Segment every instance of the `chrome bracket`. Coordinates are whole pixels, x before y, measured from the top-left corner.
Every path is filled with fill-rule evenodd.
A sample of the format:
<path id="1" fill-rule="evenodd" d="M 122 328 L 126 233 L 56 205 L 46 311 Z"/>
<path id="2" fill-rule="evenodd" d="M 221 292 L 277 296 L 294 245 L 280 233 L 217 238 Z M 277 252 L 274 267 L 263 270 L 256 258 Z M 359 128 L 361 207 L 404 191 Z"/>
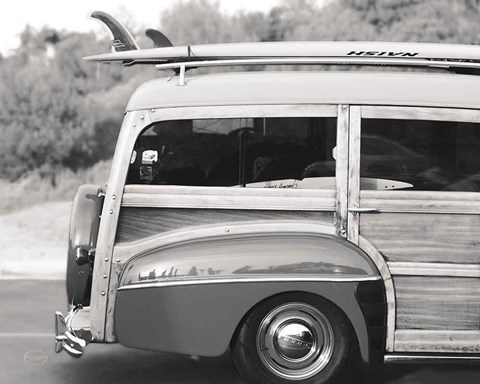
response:
<path id="1" fill-rule="evenodd" d="M 179 80 L 177 85 L 180 86 L 186 86 L 186 82 L 185 78 L 186 74 L 186 65 L 184 64 L 180 64 L 179 70 L 180 68 L 179 75 Z"/>
<path id="2" fill-rule="evenodd" d="M 355 215 L 356 217 L 357 213 L 380 213 L 379 209 L 375 208 L 361 208 L 356 204 L 352 204 L 352 205 L 348 207 L 348 212 L 353 214 L 354 217 Z"/>

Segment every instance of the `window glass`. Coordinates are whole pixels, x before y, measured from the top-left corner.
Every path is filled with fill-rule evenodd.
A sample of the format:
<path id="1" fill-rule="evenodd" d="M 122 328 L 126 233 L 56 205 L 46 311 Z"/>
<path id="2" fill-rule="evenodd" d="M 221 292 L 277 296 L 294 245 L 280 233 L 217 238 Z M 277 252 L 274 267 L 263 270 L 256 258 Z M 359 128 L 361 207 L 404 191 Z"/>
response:
<path id="1" fill-rule="evenodd" d="M 274 188 L 335 188 L 335 161 L 332 154 L 336 139 L 336 118 L 240 118 L 238 119 L 219 119 L 179 120 L 157 123 L 145 131 L 136 142 L 127 179 L 128 184 L 253 187 Z"/>
<path id="2" fill-rule="evenodd" d="M 412 120 L 363 119 L 362 124 L 361 149 L 361 181 L 362 189 L 395 189 L 441 191 L 480 191 L 480 124 L 468 123 Z"/>

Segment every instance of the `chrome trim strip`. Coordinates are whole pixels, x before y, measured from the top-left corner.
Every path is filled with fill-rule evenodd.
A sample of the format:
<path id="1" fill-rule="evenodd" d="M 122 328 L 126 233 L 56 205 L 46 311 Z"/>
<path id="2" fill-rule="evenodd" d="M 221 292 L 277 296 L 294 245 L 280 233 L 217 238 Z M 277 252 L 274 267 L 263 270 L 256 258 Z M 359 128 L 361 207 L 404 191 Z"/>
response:
<path id="1" fill-rule="evenodd" d="M 480 264 L 466 264 L 444 263 L 432 263 L 424 262 L 426 263 L 414 262 L 386 262 L 392 275 L 411 276 L 433 276 L 456 277 L 465 277 L 480 278 Z"/>
<path id="2" fill-rule="evenodd" d="M 455 208 L 457 207 L 447 208 L 434 208 L 436 207 L 420 209 L 422 208 L 397 208 L 381 207 L 379 208 L 374 208 L 374 211 L 370 210 L 370 211 L 366 213 L 391 213 L 414 214 L 437 214 L 460 215 L 480 215 L 480 209 L 463 210 Z M 371 201 L 362 202 L 366 204 L 370 203 Z"/>
<path id="3" fill-rule="evenodd" d="M 400 355 L 392 354 L 388 354 L 384 356 L 384 363 L 411 363 L 420 362 L 424 363 L 429 362 L 435 362 L 437 363 L 446 362 L 450 363 L 455 362 L 461 362 L 466 363 L 470 362 L 475 363 L 480 362 L 480 356 L 463 356 L 441 355 L 427 355 L 405 354 Z"/>
<path id="4" fill-rule="evenodd" d="M 155 64 L 155 70 L 161 70 L 196 67 L 212 67 L 233 66 L 256 65 L 351 65 L 378 66 L 376 65 L 391 66 L 420 67 L 437 68 L 457 68 L 480 69 L 480 64 L 475 62 L 464 62 L 449 60 L 409 59 L 378 58 L 356 57 L 292 57 L 286 58 L 269 58 L 210 60 L 160 64 Z M 133 59 L 135 64 L 141 64 L 143 61 L 151 63 L 153 59 Z M 92 57 L 86 59 L 93 60 Z"/>
<path id="5" fill-rule="evenodd" d="M 274 276 L 270 277 L 253 277 L 243 278 L 241 277 L 204 279 L 168 281 L 163 281 L 152 283 L 142 283 L 127 285 L 120 287 L 118 291 L 125 290 L 163 287 L 185 286 L 196 285 L 219 284 L 246 283 L 273 282 L 355 282 L 374 281 L 381 280 L 381 276 L 352 276 L 348 277 L 344 276 L 306 277 L 287 277 Z"/>

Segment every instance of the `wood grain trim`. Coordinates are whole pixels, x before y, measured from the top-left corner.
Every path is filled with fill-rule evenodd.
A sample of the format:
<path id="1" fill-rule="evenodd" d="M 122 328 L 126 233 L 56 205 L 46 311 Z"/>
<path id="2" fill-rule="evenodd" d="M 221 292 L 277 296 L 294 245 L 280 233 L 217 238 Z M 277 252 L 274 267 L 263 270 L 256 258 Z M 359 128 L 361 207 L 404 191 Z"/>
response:
<path id="1" fill-rule="evenodd" d="M 99 230 L 93 273 L 91 304 L 91 325 L 92 335 L 96 340 L 110 342 L 115 340 L 113 320 L 113 311 L 117 282 L 115 276 L 111 273 L 113 248 L 114 248 L 115 234 L 120 209 L 119 204 L 121 200 L 125 181 L 135 140 L 142 129 L 151 123 L 146 111 L 127 112 L 123 123 L 112 162 L 112 168 L 116 172 L 111 172 L 109 177 Z"/>
<path id="2" fill-rule="evenodd" d="M 395 333 L 395 352 L 424 352 L 459 353 L 480 353 L 480 330 L 468 331 L 451 330 L 449 331 L 444 330 L 440 331 L 434 330 L 397 330 Z"/>
<path id="3" fill-rule="evenodd" d="M 145 185 L 134 184 L 130 185 L 126 185 L 124 189 L 124 195 L 131 195 L 137 194 L 146 195 L 155 195 L 162 194 L 169 195 L 196 196 L 200 195 L 229 196 L 245 196 L 249 197 L 253 196 L 274 197 L 299 197 L 310 198 L 314 197 L 321 198 L 335 198 L 335 191 L 332 189 L 299 189 L 277 188 L 252 188 L 230 187 L 213 187 L 191 186 L 163 185 Z"/>
<path id="4" fill-rule="evenodd" d="M 349 136 L 348 175 L 348 207 L 360 207 L 360 197 L 359 193 L 360 189 L 360 147 L 361 113 L 361 108 L 357 106 L 351 106 L 349 119 L 350 123 Z M 359 237 L 359 214 L 350 212 L 347 213 L 347 232 L 348 240 L 354 244 L 358 245 Z"/>
<path id="5" fill-rule="evenodd" d="M 388 262 L 387 264 L 392 275 L 417 276 L 432 276 L 455 277 L 467 277 L 480 278 L 480 264 L 466 264 L 444 263 L 430 263 L 408 262 Z"/>
<path id="6" fill-rule="evenodd" d="M 393 276 L 395 288 L 397 305 L 397 320 L 396 325 L 397 329 L 436 330 L 480 330 L 480 280 L 476 278 L 457 277 L 417 276 Z"/>
<path id="7" fill-rule="evenodd" d="M 267 105 L 247 105 L 204 107 L 161 108 L 150 112 L 151 120 L 155 122 L 170 120 L 189 119 L 233 118 L 242 118 L 246 117 L 250 118 L 261 117 L 337 117 L 337 104 L 333 105 L 320 104 L 302 105 L 295 104 L 277 105 L 265 104 Z"/>
<path id="8" fill-rule="evenodd" d="M 114 263 L 126 263 L 130 258 L 143 252 L 173 244 L 178 244 L 183 242 L 196 241 L 218 237 L 245 235 L 253 235 L 283 232 L 288 233 L 294 233 L 318 235 L 335 235 L 335 230 L 333 226 L 310 221 L 290 220 L 292 221 L 273 221 L 243 222 L 214 224 L 196 227 L 194 230 L 187 228 L 169 231 L 164 233 L 137 241 L 120 244 L 115 246 L 114 259 Z"/>
<path id="9" fill-rule="evenodd" d="M 382 255 L 374 245 L 361 236 L 359 236 L 359 247 L 369 256 L 376 266 L 382 278 L 384 283 L 387 302 L 387 328 L 386 351 L 389 352 L 394 352 L 395 335 L 396 321 L 396 299 L 395 290 L 391 274 L 386 262 Z"/>
<path id="10" fill-rule="evenodd" d="M 400 107 L 378 106 L 364 106 L 362 109 L 362 118 L 369 119 L 393 119 L 416 120 L 446 121 L 467 122 L 476 123 L 480 122 L 480 111 L 476 110 L 468 109 L 436 108 L 414 107 Z"/>
<path id="11" fill-rule="evenodd" d="M 292 197 L 240 196 L 234 194 L 228 195 L 192 195 L 170 194 L 130 194 L 124 194 L 122 202 L 122 207 L 185 208 L 224 209 L 234 209 L 241 210 L 245 209 L 258 210 L 287 210 L 316 211 L 335 211 L 335 199 L 332 197 Z"/>
<path id="12" fill-rule="evenodd" d="M 389 213 L 428 213 L 451 214 L 480 214 L 480 193 L 474 192 L 453 192 L 411 191 L 361 191 L 360 194 L 362 205 L 377 208 L 380 212 Z"/>
<path id="13" fill-rule="evenodd" d="M 479 246 L 480 232 L 480 215 L 431 214 L 393 213 L 379 213 L 381 214 L 361 215 L 360 222 L 360 233 L 375 245 L 389 262 L 414 262 L 437 263 L 472 264 L 480 263 L 480 250 Z"/>
<path id="14" fill-rule="evenodd" d="M 348 199 L 348 158 L 349 122 L 349 105 L 338 105 L 337 135 L 336 156 L 336 179 L 337 183 L 336 200 L 336 229 L 338 237 L 346 238 L 347 236 Z"/>
<path id="15" fill-rule="evenodd" d="M 116 233 L 116 242 L 120 243 L 139 240 L 151 236 L 156 235 L 173 230 L 189 227 L 232 222 L 240 222 L 264 220 L 268 221 L 277 220 L 308 220 L 333 226 L 334 220 L 334 212 L 294 211 L 240 210 L 231 209 L 229 210 L 215 209 L 189 209 L 167 208 L 142 208 L 122 207 Z"/>

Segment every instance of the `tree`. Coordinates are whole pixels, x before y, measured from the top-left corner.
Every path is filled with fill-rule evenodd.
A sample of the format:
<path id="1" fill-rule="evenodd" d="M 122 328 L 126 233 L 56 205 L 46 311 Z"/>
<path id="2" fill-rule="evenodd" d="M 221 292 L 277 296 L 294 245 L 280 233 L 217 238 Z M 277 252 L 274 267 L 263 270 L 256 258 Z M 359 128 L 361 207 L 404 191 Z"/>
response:
<path id="1" fill-rule="evenodd" d="M 54 176 L 58 169 L 65 167 L 74 170 L 92 165 L 100 159 L 111 157 L 111 152 L 106 154 L 96 150 L 106 143 L 114 141 L 114 136 L 99 143 L 96 128 L 100 121 L 110 121 L 111 117 L 102 120 L 99 110 L 86 95 L 112 88 L 121 78 L 121 71 L 113 66 L 97 66 L 86 63 L 80 58 L 99 43 L 92 34 L 66 34 L 43 30 L 38 32 L 28 27 L 22 35 L 22 44 L 16 54 L 3 60 L 0 67 L 0 133 L 2 137 L 0 144 L 0 176 L 15 180 L 29 171 L 38 170 L 45 176 L 49 176 L 54 184 Z M 46 48 L 48 44 L 55 44 L 55 51 L 53 57 L 48 56 Z M 120 126 L 121 113 L 117 113 L 116 123 Z"/>
<path id="2" fill-rule="evenodd" d="M 261 36 L 263 28 L 251 28 L 252 17 L 257 21 L 264 21 L 258 15 L 254 16 L 247 14 L 241 14 L 238 16 L 230 16 L 220 11 L 219 3 L 206 0 L 189 0 L 185 2 L 178 2 L 171 8 L 163 12 L 161 16 L 161 26 L 162 30 L 172 41 L 175 45 L 190 44 L 200 44 L 215 43 L 234 42 L 254 40 L 259 39 L 256 35 L 257 31 Z"/>
<path id="3" fill-rule="evenodd" d="M 361 40 L 365 38 L 363 33 L 367 30 L 373 30 L 373 36 L 370 32 L 367 37 L 375 40 L 398 41 L 433 42 L 463 43 L 478 44 L 480 37 L 480 27 L 478 22 L 480 7 L 478 0 L 455 1 L 443 0 L 430 1 L 412 0 L 338 0 L 329 7 L 327 12 L 331 17 L 342 9 L 348 9 L 351 13 L 352 20 L 357 22 L 351 26 L 359 31 L 356 40 Z"/>

